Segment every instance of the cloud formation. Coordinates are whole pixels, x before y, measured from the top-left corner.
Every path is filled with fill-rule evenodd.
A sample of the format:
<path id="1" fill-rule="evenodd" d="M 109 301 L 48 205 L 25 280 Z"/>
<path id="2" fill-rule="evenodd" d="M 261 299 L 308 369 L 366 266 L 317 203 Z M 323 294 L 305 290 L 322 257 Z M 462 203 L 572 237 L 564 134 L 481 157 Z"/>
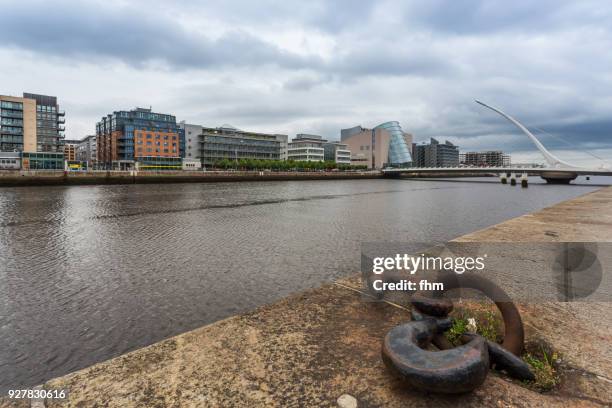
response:
<path id="1" fill-rule="evenodd" d="M 553 150 L 571 150 L 579 146 L 604 152 L 612 148 L 611 85 L 612 7 L 605 1 L 518 1 L 502 4 L 488 0 L 433 1 L 330 1 L 230 0 L 219 2 L 115 0 L 111 1 L 28 0 L 3 4 L 0 23 L 3 28 L 0 75 L 10 79 L 0 93 L 18 94 L 28 91 L 57 95 L 67 112 L 67 137 L 78 138 L 92 132 L 96 119 L 114 110 L 153 105 L 154 110 L 176 114 L 177 118 L 213 126 L 228 122 L 242 128 L 281 133 L 320 133 L 331 139 L 339 136 L 339 128 L 359 124 L 369 126 L 395 119 L 419 141 L 434 137 L 451 139 L 467 149 L 504 149 L 521 153 L 533 149 L 518 131 L 498 116 L 472 103 L 478 98 L 506 110 L 534 129 L 544 129 L 543 142 Z"/>

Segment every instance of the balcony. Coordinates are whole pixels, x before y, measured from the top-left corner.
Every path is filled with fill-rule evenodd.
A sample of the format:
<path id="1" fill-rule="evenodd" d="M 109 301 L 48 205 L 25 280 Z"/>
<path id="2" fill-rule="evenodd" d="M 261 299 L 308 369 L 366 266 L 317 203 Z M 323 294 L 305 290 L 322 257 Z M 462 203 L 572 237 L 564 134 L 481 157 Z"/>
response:
<path id="1" fill-rule="evenodd" d="M 57 114 L 59 116 L 65 117 L 65 111 L 58 111 Z"/>
<path id="2" fill-rule="evenodd" d="M 7 110 L 3 109 L 0 114 L 0 116 L 4 117 L 15 118 L 19 118 L 19 119 L 23 118 L 23 114 L 21 111 L 17 111 Z"/>
<path id="3" fill-rule="evenodd" d="M 60 124 L 64 124 L 65 122 L 65 117 L 59 117 L 58 115 L 57 123 Z"/>
<path id="4" fill-rule="evenodd" d="M 11 129 L 13 128 L 0 127 L 0 133 L 5 134 L 18 135 L 22 135 L 23 132 L 22 129 Z"/>

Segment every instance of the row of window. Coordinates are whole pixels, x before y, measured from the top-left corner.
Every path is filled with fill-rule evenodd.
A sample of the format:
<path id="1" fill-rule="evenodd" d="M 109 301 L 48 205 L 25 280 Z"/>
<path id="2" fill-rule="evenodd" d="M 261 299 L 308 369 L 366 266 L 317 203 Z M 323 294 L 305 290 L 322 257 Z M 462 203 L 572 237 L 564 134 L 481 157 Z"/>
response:
<path id="1" fill-rule="evenodd" d="M 174 142 L 173 141 L 170 145 L 169 142 L 165 142 L 164 141 L 163 146 L 167 146 L 171 145 L 172 147 L 176 147 L 176 143 Z M 137 140 L 137 144 L 141 145 L 145 142 L 142 140 Z M 155 140 L 155 145 L 159 146 L 161 145 L 161 141 L 157 140 L 156 142 Z M 153 143 L 153 142 L 148 140 L 146 143 L 148 145 L 152 145 Z"/>
<path id="2" fill-rule="evenodd" d="M 23 126 L 23 121 L 22 119 L 8 118 L 4 117 L 0 119 L 0 124 L 2 125 L 6 125 Z"/>
<path id="3" fill-rule="evenodd" d="M 0 116 L 5 117 L 19 118 L 23 118 L 23 112 L 21 111 L 16 111 L 12 110 L 2 109 L 0 112 Z"/>
<path id="4" fill-rule="evenodd" d="M 51 120 L 55 121 L 57 120 L 57 116 L 56 114 L 46 113 L 37 113 L 37 119 L 42 120 Z"/>
<path id="5" fill-rule="evenodd" d="M 1 108 L 17 110 L 23 110 L 23 104 L 20 102 L 0 101 L 0 106 Z"/>
<path id="6" fill-rule="evenodd" d="M 157 148 L 156 149 L 150 148 L 146 148 L 146 152 L 149 153 L 154 153 L 152 152 L 158 153 L 162 153 L 161 149 Z M 172 149 L 172 151 L 170 152 L 170 150 L 168 149 L 163 149 L 163 153 L 172 153 L 176 153 L 176 149 Z M 139 147 L 137 149 L 137 153 L 142 154 L 143 152 L 143 148 Z"/>
<path id="7" fill-rule="evenodd" d="M 0 129 L 0 133 L 18 134 L 22 134 L 23 131 L 21 127 L 3 126 Z"/>
<path id="8" fill-rule="evenodd" d="M 40 112 L 57 112 L 57 108 L 54 106 L 41 105 L 37 105 L 37 111 Z"/>
<path id="9" fill-rule="evenodd" d="M 176 135 L 172 135 L 171 137 L 168 135 L 164 135 L 163 139 L 166 140 L 171 140 L 175 141 L 177 140 L 177 136 Z M 146 138 L 148 139 L 152 139 L 154 135 L 150 134 L 146 134 Z M 159 134 L 155 134 L 155 139 L 161 139 L 161 135 Z M 142 138 L 142 135 L 137 135 L 137 138 Z"/>

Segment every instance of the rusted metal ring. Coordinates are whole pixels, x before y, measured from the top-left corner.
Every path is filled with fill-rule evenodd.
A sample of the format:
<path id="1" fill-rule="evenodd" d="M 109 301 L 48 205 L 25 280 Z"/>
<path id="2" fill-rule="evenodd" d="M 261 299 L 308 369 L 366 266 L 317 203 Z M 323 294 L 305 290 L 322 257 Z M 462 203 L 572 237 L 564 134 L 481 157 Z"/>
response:
<path id="1" fill-rule="evenodd" d="M 408 385 L 418 390 L 442 393 L 462 393 L 470 391 L 481 385 L 486 378 L 489 368 L 489 353 L 485 340 L 480 336 L 476 336 L 463 345 L 448 350 L 430 351 L 423 349 L 433 338 L 437 334 L 449 327 L 445 324 L 439 324 L 437 319 L 429 317 L 422 320 L 412 321 L 395 327 L 388 332 L 383 341 L 382 358 L 388 368 Z"/>

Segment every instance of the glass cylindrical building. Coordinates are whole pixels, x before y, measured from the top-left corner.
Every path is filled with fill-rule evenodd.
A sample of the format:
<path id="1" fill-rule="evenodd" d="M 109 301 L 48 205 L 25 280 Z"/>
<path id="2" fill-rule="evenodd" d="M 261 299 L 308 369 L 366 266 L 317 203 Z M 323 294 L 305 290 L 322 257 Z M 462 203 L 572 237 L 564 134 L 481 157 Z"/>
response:
<path id="1" fill-rule="evenodd" d="M 404 138 L 404 134 L 398 121 L 390 121 L 379 125 L 374 129 L 385 129 L 390 135 L 390 139 L 387 164 L 390 166 L 408 166 L 412 164 L 412 159 L 410 151 L 411 149 L 407 144 Z"/>

